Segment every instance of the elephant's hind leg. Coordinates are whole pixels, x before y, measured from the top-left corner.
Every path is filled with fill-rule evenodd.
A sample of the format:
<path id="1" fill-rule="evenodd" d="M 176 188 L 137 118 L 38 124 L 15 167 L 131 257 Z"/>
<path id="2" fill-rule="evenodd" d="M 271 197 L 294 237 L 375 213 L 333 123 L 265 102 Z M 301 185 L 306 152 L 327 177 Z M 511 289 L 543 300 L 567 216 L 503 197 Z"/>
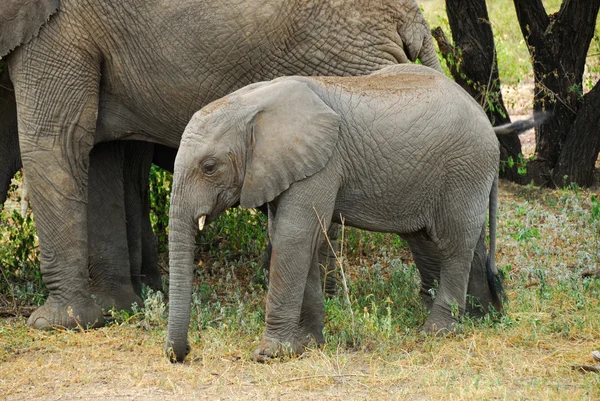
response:
<path id="1" fill-rule="evenodd" d="M 494 292 L 488 274 L 486 266 L 488 252 L 485 240 L 486 232 L 486 227 L 484 226 L 476 246 L 469 276 L 468 295 L 466 306 L 466 313 L 472 316 L 479 317 L 483 316 L 489 312 L 492 308 L 498 311 L 502 310 L 502 304 L 498 297 Z"/>
<path id="2" fill-rule="evenodd" d="M 439 252 L 440 260 L 439 287 L 436 292 L 432 305 L 430 314 L 423 327 L 424 331 L 436 334 L 441 334 L 454 331 L 458 318 L 464 314 L 466 306 L 466 299 L 469 277 L 474 251 L 479 235 L 483 218 L 474 218 L 466 219 L 456 219 L 450 218 L 446 221 L 444 226 L 439 227 L 440 236 L 437 241 L 433 241 Z"/>
<path id="3" fill-rule="evenodd" d="M 412 255 L 420 275 L 421 281 L 421 286 L 420 295 L 428 310 L 431 311 L 436 291 L 438 290 L 442 260 L 441 255 L 436 245 L 422 233 L 418 233 L 408 236 L 403 236 L 408 243 Z"/>
<path id="4" fill-rule="evenodd" d="M 124 142 L 110 142 L 96 145 L 90 155 L 88 224 L 90 276 L 91 293 L 95 296 L 97 304 L 106 310 L 112 308 L 123 310 L 132 310 L 132 303 L 136 303 L 139 307 L 143 306 L 142 300 L 134 291 L 131 279 L 125 212 L 123 171 L 124 159 Z"/>
<path id="5" fill-rule="evenodd" d="M 153 144 L 139 141 L 124 141 L 125 156 L 124 173 L 125 195 L 125 206 L 127 221 L 127 233 L 129 252 L 129 258 L 131 270 L 131 280 L 136 294 L 141 295 L 141 287 L 143 283 L 156 290 L 162 289 L 162 282 L 158 262 L 158 252 L 150 221 L 149 190 L 148 186 L 150 169 L 152 164 Z"/>

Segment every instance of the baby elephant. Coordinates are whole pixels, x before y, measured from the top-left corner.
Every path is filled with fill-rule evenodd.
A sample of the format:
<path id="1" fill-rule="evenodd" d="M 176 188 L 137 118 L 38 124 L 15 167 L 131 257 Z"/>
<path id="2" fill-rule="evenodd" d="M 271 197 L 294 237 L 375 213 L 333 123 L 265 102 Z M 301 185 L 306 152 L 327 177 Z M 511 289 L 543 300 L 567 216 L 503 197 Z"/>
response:
<path id="1" fill-rule="evenodd" d="M 310 339 L 323 343 L 324 310 L 316 252 L 323 239 L 322 223 L 339 222 L 366 230 L 397 233 L 407 240 L 426 289 L 440 283 L 424 328 L 425 332 L 452 331 L 456 321 L 455 309 L 464 312 L 468 285 L 488 304 L 501 308 L 498 295 L 488 281 L 484 266 L 474 277 L 471 266 L 485 255 L 486 217 L 489 203 L 491 249 L 487 272 L 496 272 L 493 262 L 499 145 L 493 129 L 480 106 L 457 84 L 431 69 L 416 65 L 395 65 L 364 77 L 286 77 L 247 86 L 201 109 L 192 118 L 184 132 L 175 165 L 169 224 L 170 296 L 167 349 L 171 361 L 182 361 L 189 349 L 187 342 L 192 287 L 195 229 L 215 219 L 222 212 L 238 202 L 248 209 L 268 203 L 272 255 L 264 336 L 253 357 L 260 361 L 284 352 L 301 353 Z"/>

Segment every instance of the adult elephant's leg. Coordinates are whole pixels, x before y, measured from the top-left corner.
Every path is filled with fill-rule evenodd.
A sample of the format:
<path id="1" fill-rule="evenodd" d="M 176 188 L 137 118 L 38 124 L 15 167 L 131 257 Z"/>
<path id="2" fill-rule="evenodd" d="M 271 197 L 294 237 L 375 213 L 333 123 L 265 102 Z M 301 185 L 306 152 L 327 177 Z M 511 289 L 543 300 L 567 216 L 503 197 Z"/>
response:
<path id="1" fill-rule="evenodd" d="M 157 244 L 155 235 L 153 231 L 150 219 L 150 203 L 149 198 L 148 177 L 143 181 L 145 190 L 142 194 L 142 228 L 141 232 L 142 238 L 142 256 L 141 275 L 142 283 L 155 290 L 163 290 L 162 277 L 158 262 L 159 258 Z"/>
<path id="2" fill-rule="evenodd" d="M 8 69 L 5 68 L 0 74 L 0 175 L 0 209 L 5 201 L 7 196 L 11 181 L 15 173 L 22 167 L 18 139 L 17 114 L 15 98 L 13 87 L 8 75 Z"/>
<path id="3" fill-rule="evenodd" d="M 130 310 L 133 302 L 141 306 L 143 301 L 135 294 L 131 281 L 127 232 L 126 226 L 131 223 L 126 221 L 123 171 L 124 167 L 124 153 L 125 143 L 117 141 L 99 144 L 95 146 L 90 155 L 88 225 L 89 247 L 89 261 L 91 292 L 95 296 L 97 304 L 104 309 L 112 308 Z"/>
<path id="4" fill-rule="evenodd" d="M 30 194 L 40 245 L 40 265 L 43 279 L 49 291 L 49 296 L 45 303 L 30 316 L 28 324 L 37 328 L 47 328 L 53 326 L 75 327 L 79 324 L 94 326 L 104 324 L 101 310 L 93 301 L 90 295 L 88 261 L 87 210 L 89 152 L 93 145 L 98 110 L 99 60 L 94 58 L 91 52 L 78 52 L 75 47 L 65 48 L 63 40 L 47 36 L 55 31 L 46 29 L 30 43 L 17 49 L 8 59 L 18 107 L 18 125 L 21 154 L 24 168 L 30 187 Z"/>
<path id="5" fill-rule="evenodd" d="M 153 147 L 155 146 L 151 143 L 136 141 L 125 141 L 125 158 L 124 171 L 125 193 L 125 206 L 127 221 L 127 240 L 129 247 L 129 257 L 132 283 L 135 292 L 140 296 L 142 281 L 156 289 L 161 288 L 160 273 L 158 267 L 158 256 L 155 241 L 150 222 L 148 192 L 149 171 L 152 163 Z"/>

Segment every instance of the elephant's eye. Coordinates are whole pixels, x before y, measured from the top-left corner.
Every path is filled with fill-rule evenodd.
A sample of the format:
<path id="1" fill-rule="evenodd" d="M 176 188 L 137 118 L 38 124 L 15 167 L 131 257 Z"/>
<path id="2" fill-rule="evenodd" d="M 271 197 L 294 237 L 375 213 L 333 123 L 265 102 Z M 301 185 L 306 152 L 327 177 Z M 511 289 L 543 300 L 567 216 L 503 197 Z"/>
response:
<path id="1" fill-rule="evenodd" d="M 217 170 L 217 164 L 215 160 L 213 159 L 208 159 L 203 162 L 201 166 L 202 172 L 206 175 L 213 175 Z"/>

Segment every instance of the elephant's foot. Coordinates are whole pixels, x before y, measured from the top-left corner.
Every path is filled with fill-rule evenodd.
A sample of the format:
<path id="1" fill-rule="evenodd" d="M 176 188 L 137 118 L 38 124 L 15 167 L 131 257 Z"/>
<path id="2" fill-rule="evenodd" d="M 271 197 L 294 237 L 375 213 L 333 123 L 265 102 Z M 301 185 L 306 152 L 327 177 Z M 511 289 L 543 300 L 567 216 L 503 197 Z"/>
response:
<path id="1" fill-rule="evenodd" d="M 426 333 L 440 336 L 455 332 L 457 331 L 457 325 L 456 327 L 457 320 L 454 318 L 449 310 L 446 310 L 436 305 L 434 305 L 429 316 L 425 322 L 422 329 Z"/>
<path id="2" fill-rule="evenodd" d="M 304 350 L 304 346 L 309 343 L 303 344 L 295 339 L 288 341 L 282 341 L 272 338 L 264 337 L 262 341 L 253 354 L 253 359 L 257 362 L 265 363 L 275 358 L 280 358 L 289 357 L 295 355 L 301 355 Z"/>
<path id="3" fill-rule="evenodd" d="M 83 300 L 66 304 L 55 300 L 51 296 L 46 303 L 33 312 L 29 318 L 27 324 L 32 327 L 38 329 L 52 329 L 57 327 L 70 328 L 96 328 L 104 325 L 104 320 L 102 310 L 89 297 Z"/>
<path id="4" fill-rule="evenodd" d="M 120 287 L 106 288 L 92 288 L 92 293 L 95 299 L 96 304 L 100 306 L 104 310 L 108 310 L 112 308 L 120 310 L 132 311 L 132 304 L 135 302 L 140 309 L 144 306 L 143 300 L 136 294 L 131 285 L 125 286 L 126 285 Z"/>

